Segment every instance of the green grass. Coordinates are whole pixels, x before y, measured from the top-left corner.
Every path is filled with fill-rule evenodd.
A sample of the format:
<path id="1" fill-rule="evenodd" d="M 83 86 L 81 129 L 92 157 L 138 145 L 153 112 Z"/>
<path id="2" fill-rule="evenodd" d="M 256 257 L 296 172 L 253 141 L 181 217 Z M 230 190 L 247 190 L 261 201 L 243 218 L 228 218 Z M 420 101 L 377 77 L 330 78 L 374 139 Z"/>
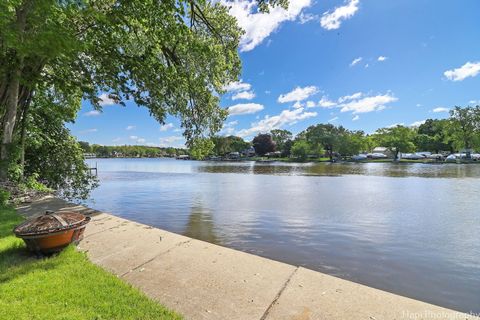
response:
<path id="1" fill-rule="evenodd" d="M 59 254 L 48 258 L 36 259 L 26 249 L 23 241 L 13 236 L 11 231 L 16 224 L 20 223 L 23 219 L 11 208 L 0 207 L 0 316 L 2 320 L 13 319 L 18 320 L 29 319 L 181 319 L 181 317 L 161 306 L 115 276 L 88 261 L 85 254 L 79 252 L 73 247 L 69 247 Z"/>

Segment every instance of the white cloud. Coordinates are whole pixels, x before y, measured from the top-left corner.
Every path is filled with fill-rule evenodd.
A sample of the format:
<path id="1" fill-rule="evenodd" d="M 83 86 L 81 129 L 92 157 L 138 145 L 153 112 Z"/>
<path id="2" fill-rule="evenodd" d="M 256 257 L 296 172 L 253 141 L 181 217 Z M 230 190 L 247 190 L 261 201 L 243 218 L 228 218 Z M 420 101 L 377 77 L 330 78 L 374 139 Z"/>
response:
<path id="1" fill-rule="evenodd" d="M 328 30 L 332 30 L 340 28 L 342 21 L 350 18 L 354 16 L 354 15 L 358 10 L 360 0 L 348 0 L 344 6 L 337 7 L 334 11 L 328 11 L 323 13 L 322 17 L 320 21 L 322 27 Z"/>
<path id="2" fill-rule="evenodd" d="M 396 123 L 386 126 L 386 128 L 393 128 L 399 126 L 404 126 L 404 123 Z"/>
<path id="3" fill-rule="evenodd" d="M 418 127 L 426 122 L 426 120 L 420 120 L 422 121 L 417 121 L 412 123 L 410 126 L 413 127 Z"/>
<path id="4" fill-rule="evenodd" d="M 223 89 L 228 92 L 232 92 L 241 91 L 250 90 L 251 86 L 251 84 L 247 83 L 242 82 L 244 81 L 235 81 L 237 82 L 232 82 L 224 87 Z"/>
<path id="5" fill-rule="evenodd" d="M 298 101 L 294 103 L 293 108 L 298 109 L 298 108 L 302 108 L 303 107 L 303 103 L 302 103 L 299 101 Z"/>
<path id="6" fill-rule="evenodd" d="M 361 57 L 357 57 L 359 58 L 355 58 L 350 64 L 351 67 L 355 66 L 357 64 L 363 60 L 363 58 Z"/>
<path id="7" fill-rule="evenodd" d="M 254 103 L 246 103 L 244 104 L 239 104 L 231 106 L 227 109 L 229 113 L 230 116 L 236 115 L 251 114 L 258 112 L 264 109 L 264 106 L 260 104 Z"/>
<path id="8" fill-rule="evenodd" d="M 89 133 L 98 132 L 98 129 L 94 128 L 90 128 L 92 129 L 88 129 L 80 131 L 81 134 Z"/>
<path id="9" fill-rule="evenodd" d="M 308 7 L 312 4 L 312 0 L 300 0 L 290 1 L 289 5 L 287 10 L 277 6 L 273 8 L 267 13 L 258 12 L 255 0 L 220 0 L 220 2 L 229 8 L 229 13 L 237 19 L 238 24 L 245 32 L 240 41 L 240 52 L 249 51 L 253 49 L 265 40 L 272 32 L 276 31 L 283 22 L 296 20 L 304 8 Z"/>
<path id="10" fill-rule="evenodd" d="M 219 134 L 224 136 L 233 135 L 235 132 L 235 127 L 238 123 L 238 121 L 229 121 L 231 122 L 224 123 L 224 124 L 221 131 L 220 130 Z"/>
<path id="11" fill-rule="evenodd" d="M 85 116 L 89 117 L 93 116 L 97 116 L 101 115 L 101 112 L 97 110 L 92 110 L 94 111 L 90 111 L 83 114 Z"/>
<path id="12" fill-rule="evenodd" d="M 331 108 L 337 105 L 338 104 L 334 102 L 329 100 L 328 97 L 324 96 L 322 96 L 322 97 L 318 104 L 320 107 L 327 108 Z"/>
<path id="13" fill-rule="evenodd" d="M 470 99 L 469 104 L 476 105 L 480 105 L 480 100 L 471 100 Z"/>
<path id="14" fill-rule="evenodd" d="M 436 108 L 435 108 L 431 111 L 435 113 L 449 112 L 451 110 L 448 108 L 442 107 L 438 107 Z"/>
<path id="15" fill-rule="evenodd" d="M 364 68 L 365 66 L 365 68 L 369 68 L 369 64 L 367 64 L 369 63 L 365 64 Z"/>
<path id="16" fill-rule="evenodd" d="M 360 119 L 360 116 L 359 115 L 355 115 L 352 119 L 352 121 L 356 121 Z"/>
<path id="17" fill-rule="evenodd" d="M 328 123 L 334 122 L 338 120 L 339 119 L 337 116 L 333 118 L 329 120 L 328 119 Z"/>
<path id="18" fill-rule="evenodd" d="M 232 96 L 232 100 L 244 99 L 245 100 L 250 100 L 254 98 L 255 98 L 255 93 L 251 91 L 241 91 L 243 92 L 239 92 Z"/>
<path id="19" fill-rule="evenodd" d="M 422 107 L 424 105 L 417 103 L 419 104 L 416 104 L 417 107 Z"/>
<path id="20" fill-rule="evenodd" d="M 308 108 L 312 108 L 316 106 L 315 102 L 313 101 L 307 101 L 306 103 L 306 107 Z"/>
<path id="21" fill-rule="evenodd" d="M 238 124 L 238 122 L 236 119 L 235 121 L 231 121 L 225 124 L 227 126 L 234 126 Z"/>
<path id="22" fill-rule="evenodd" d="M 118 142 L 122 140 L 120 137 L 119 137 L 112 139 L 112 142 Z"/>
<path id="23" fill-rule="evenodd" d="M 137 143 L 145 143 L 146 141 L 147 140 L 141 137 L 139 137 L 135 135 L 131 135 L 130 137 L 129 135 L 129 139 L 134 140 L 136 144 Z"/>
<path id="24" fill-rule="evenodd" d="M 99 104 L 102 106 L 105 106 L 114 105 L 118 103 L 118 102 L 110 98 L 107 93 L 104 93 L 99 96 L 100 102 L 99 100 Z"/>
<path id="25" fill-rule="evenodd" d="M 313 86 L 306 86 L 308 87 L 300 88 L 302 87 L 297 87 L 292 91 L 288 93 L 284 94 L 281 94 L 278 99 L 278 102 L 282 103 L 293 102 L 302 101 L 317 93 L 318 91 L 317 87 Z"/>
<path id="26" fill-rule="evenodd" d="M 168 131 L 170 129 L 174 128 L 174 127 L 173 123 L 170 123 L 163 125 L 160 127 L 160 131 L 163 132 Z"/>
<path id="27" fill-rule="evenodd" d="M 159 146 L 162 147 L 184 147 L 184 138 L 181 136 L 170 136 L 166 137 L 163 137 L 159 138 L 159 142 L 160 142 Z"/>
<path id="28" fill-rule="evenodd" d="M 132 125 L 128 125 L 125 129 L 128 131 L 136 129 L 136 126 Z"/>
<path id="29" fill-rule="evenodd" d="M 385 109 L 387 104 L 397 101 L 398 99 L 388 92 L 387 94 L 373 96 L 369 96 L 361 98 L 356 98 L 352 99 L 347 102 L 340 105 L 341 109 L 341 112 L 350 112 L 350 111 L 354 114 L 362 113 L 366 113 L 376 111 L 380 111 Z M 355 96 L 353 95 L 348 97 Z"/>
<path id="30" fill-rule="evenodd" d="M 377 59 L 377 61 L 382 62 L 388 59 L 387 57 L 383 56 L 379 56 Z"/>
<path id="31" fill-rule="evenodd" d="M 255 123 L 253 123 L 251 127 L 247 129 L 243 129 L 238 132 L 237 131 L 237 135 L 244 138 L 252 136 L 257 133 L 262 132 L 268 132 L 274 129 L 278 129 L 285 125 L 292 125 L 302 120 L 317 116 L 317 112 L 305 112 L 303 108 L 297 108 L 299 109 L 291 110 L 285 109 L 279 114 L 275 116 L 265 116 L 265 118 Z"/>
<path id="32" fill-rule="evenodd" d="M 299 22 L 302 24 L 304 24 L 314 20 L 318 20 L 319 18 L 318 16 L 313 14 L 307 13 L 303 14 L 305 13 L 301 12 L 299 18 Z"/>
<path id="33" fill-rule="evenodd" d="M 467 62 L 462 66 L 458 68 L 452 70 L 448 70 L 444 72 L 444 76 L 448 79 L 452 81 L 461 81 L 469 77 L 473 77 L 477 76 L 480 72 L 480 62 Z"/>
<path id="34" fill-rule="evenodd" d="M 341 103 L 357 99 L 361 98 L 363 95 L 363 93 L 361 92 L 356 92 L 358 93 L 354 93 L 354 94 L 341 97 L 338 100 L 338 102 Z"/>

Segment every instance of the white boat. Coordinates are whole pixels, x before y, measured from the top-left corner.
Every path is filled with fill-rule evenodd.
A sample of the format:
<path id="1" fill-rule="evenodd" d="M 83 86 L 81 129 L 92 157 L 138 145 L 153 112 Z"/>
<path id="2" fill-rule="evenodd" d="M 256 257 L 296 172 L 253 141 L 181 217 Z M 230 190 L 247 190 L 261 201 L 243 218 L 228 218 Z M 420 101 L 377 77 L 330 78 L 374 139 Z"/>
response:
<path id="1" fill-rule="evenodd" d="M 384 159 L 388 158 L 387 155 L 386 155 L 382 153 L 369 153 L 368 155 L 367 153 L 367 158 L 376 159 Z"/>
<path id="2" fill-rule="evenodd" d="M 352 160 L 356 161 L 360 161 L 368 159 L 368 158 L 366 154 L 357 154 L 359 155 L 352 156 Z"/>

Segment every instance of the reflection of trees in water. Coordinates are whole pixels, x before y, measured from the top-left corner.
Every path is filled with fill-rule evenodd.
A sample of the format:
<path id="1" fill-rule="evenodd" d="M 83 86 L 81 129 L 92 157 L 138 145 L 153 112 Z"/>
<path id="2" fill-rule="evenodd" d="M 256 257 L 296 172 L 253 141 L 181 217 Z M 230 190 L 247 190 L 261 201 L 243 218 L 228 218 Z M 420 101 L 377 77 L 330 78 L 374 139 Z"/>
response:
<path id="1" fill-rule="evenodd" d="M 276 162 L 272 163 L 249 162 L 231 163 L 219 163 L 197 166 L 198 172 L 211 173 L 231 173 L 269 175 L 306 175 L 329 176 L 352 175 L 364 175 L 394 177 L 433 177 L 451 178 L 478 177 L 480 174 L 480 164 L 446 164 L 442 163 L 438 164 L 402 163 L 309 163 L 305 164 Z"/>
<path id="2" fill-rule="evenodd" d="M 215 228 L 211 211 L 209 209 L 203 208 L 198 202 L 191 207 L 191 213 L 190 213 L 184 234 L 189 237 L 197 239 L 216 244 L 221 244 L 215 232 Z"/>

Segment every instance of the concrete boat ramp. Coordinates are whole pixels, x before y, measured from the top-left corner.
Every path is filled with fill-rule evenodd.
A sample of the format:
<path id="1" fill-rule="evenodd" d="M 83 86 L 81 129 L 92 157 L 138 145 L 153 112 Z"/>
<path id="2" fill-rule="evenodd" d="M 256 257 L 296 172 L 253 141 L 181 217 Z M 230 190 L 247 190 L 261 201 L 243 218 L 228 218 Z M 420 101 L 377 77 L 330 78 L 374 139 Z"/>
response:
<path id="1" fill-rule="evenodd" d="M 298 320 L 317 319 L 333 320 L 428 319 L 480 319 L 476 317 L 382 291 L 300 267 L 290 265 L 193 239 L 76 205 L 54 198 L 49 198 L 19 206 L 17 211 L 27 217 L 40 214 L 47 210 L 75 210 L 91 216 L 93 221 L 87 226 L 84 240 L 79 244 L 79 249 L 86 252 L 91 261 L 117 275 L 162 304 L 183 315 L 185 319 L 258 320 Z"/>

